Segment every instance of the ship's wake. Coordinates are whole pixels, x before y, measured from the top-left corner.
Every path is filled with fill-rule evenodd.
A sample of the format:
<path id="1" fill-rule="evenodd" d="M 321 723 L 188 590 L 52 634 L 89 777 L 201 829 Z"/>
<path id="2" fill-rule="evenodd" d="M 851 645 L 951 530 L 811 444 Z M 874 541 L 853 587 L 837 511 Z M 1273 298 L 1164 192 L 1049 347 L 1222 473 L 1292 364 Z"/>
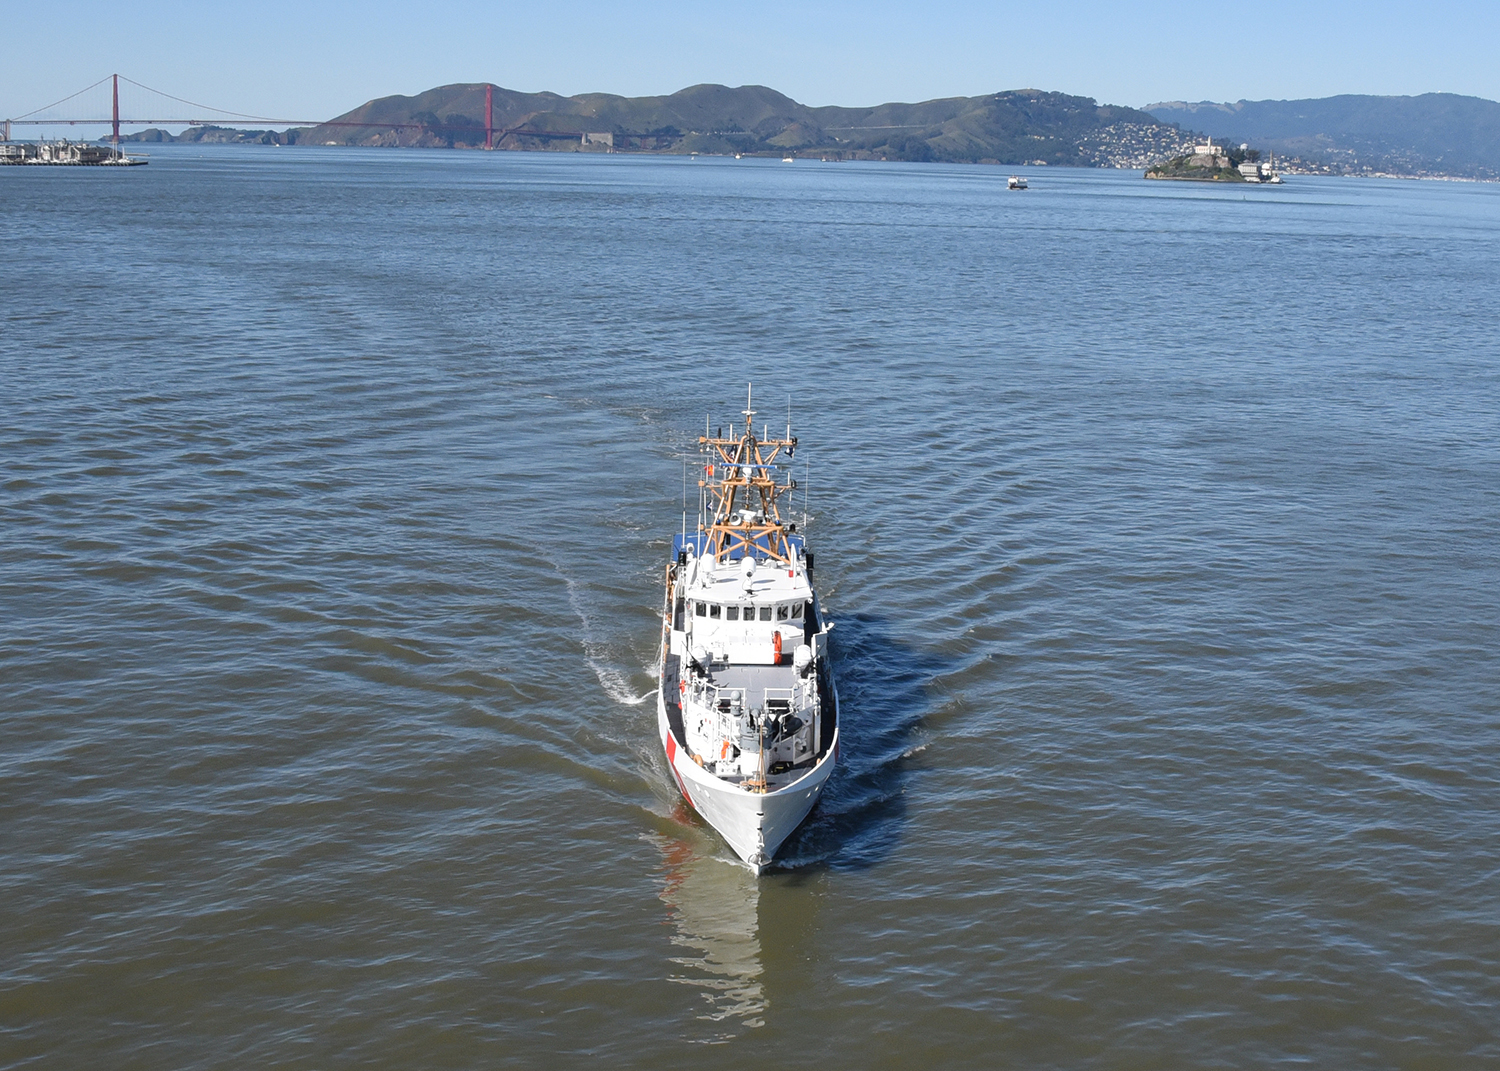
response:
<path id="1" fill-rule="evenodd" d="M 581 624 L 580 636 L 586 664 L 596 676 L 601 688 L 610 699 L 619 704 L 632 707 L 641 706 L 653 696 L 653 689 L 637 695 L 631 683 L 631 672 L 609 657 L 609 645 L 599 636 L 593 615 L 587 609 L 589 601 L 584 595 L 583 586 L 558 568 L 559 575 L 565 584 L 569 605 Z"/>

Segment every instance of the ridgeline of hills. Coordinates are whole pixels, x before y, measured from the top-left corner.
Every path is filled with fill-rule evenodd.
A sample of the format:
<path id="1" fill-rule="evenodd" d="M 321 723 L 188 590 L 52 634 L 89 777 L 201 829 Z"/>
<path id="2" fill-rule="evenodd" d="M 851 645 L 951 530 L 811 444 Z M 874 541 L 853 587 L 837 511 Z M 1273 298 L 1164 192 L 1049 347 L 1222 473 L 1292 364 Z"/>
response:
<path id="1" fill-rule="evenodd" d="M 826 158 L 1143 168 L 1189 151 L 1203 133 L 1233 145 L 1247 143 L 1302 171 L 1500 178 L 1500 102 L 1450 94 L 1395 97 L 1349 95 L 1310 100 L 1210 103 L 1163 102 L 1141 110 L 1097 103 L 1089 98 L 1030 89 L 861 108 L 807 106 L 767 87 L 705 84 L 663 96 L 629 97 L 607 94 L 558 95 L 493 88 L 493 123 L 496 149 L 818 155 Z M 417 95 L 380 97 L 320 125 L 277 132 L 197 126 L 176 136 L 154 129 L 130 135 L 128 140 L 432 147 L 482 147 L 485 141 L 485 84 L 439 86 Z"/>
<path id="2" fill-rule="evenodd" d="M 810 107 L 764 86 L 697 85 L 666 96 L 632 98 L 606 94 L 530 94 L 494 87 L 493 116 L 497 148 L 688 153 L 813 154 L 831 158 L 1135 167 L 1179 151 L 1192 137 L 1141 111 L 1059 93 L 1027 90 L 862 108 Z M 485 85 L 457 83 L 415 95 L 378 98 L 318 126 L 279 133 L 199 126 L 175 137 L 155 129 L 131 135 L 131 140 L 158 141 L 264 142 L 330 145 L 438 147 L 480 147 L 485 141 Z"/>
<path id="3" fill-rule="evenodd" d="M 1442 93 L 1413 96 L 1344 95 L 1319 99 L 1225 103 L 1168 102 L 1149 105 L 1144 109 L 1163 121 L 1206 132 L 1231 144 L 1247 143 L 1281 157 L 1296 158 L 1305 169 L 1341 173 L 1384 173 L 1406 175 L 1436 175 L 1488 179 L 1500 178 L 1500 104 L 1481 98 Z"/>
<path id="4" fill-rule="evenodd" d="M 1183 137 L 1170 125 L 1134 109 L 1097 104 L 1093 99 L 1032 90 L 857 108 L 807 106 L 764 86 L 729 87 L 705 83 L 664 96 L 630 98 L 607 94 L 530 94 L 495 88 L 492 119 L 502 148 L 602 149 L 672 152 L 776 154 L 806 152 L 843 158 L 1093 166 L 1123 154 L 1143 157 L 1175 146 Z M 393 96 L 372 101 L 304 134 L 299 140 L 355 145 L 478 145 L 484 143 L 484 85 L 450 85 L 411 97 Z M 378 124 L 351 128 L 340 123 Z"/>

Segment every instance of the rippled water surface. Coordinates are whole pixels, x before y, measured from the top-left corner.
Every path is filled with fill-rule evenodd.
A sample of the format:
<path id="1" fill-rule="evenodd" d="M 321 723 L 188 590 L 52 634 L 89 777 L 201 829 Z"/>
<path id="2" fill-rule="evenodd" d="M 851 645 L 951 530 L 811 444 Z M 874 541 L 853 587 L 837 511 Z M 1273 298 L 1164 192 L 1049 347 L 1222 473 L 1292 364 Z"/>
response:
<path id="1" fill-rule="evenodd" d="M 994 168 L 472 153 L 166 148 L 134 171 L 0 168 L 7 254 L 0 264 L 0 1065 L 85 1068 L 629 1066 L 1500 1067 L 1500 341 L 1500 187 L 1298 178 L 1277 190 L 1143 183 L 1137 174 L 1037 169 L 1021 194 Z M 673 797 L 649 703 L 663 560 L 680 520 L 683 456 L 705 420 L 730 420 L 749 380 L 773 424 L 790 403 L 845 709 L 845 763 L 777 869 L 757 880 Z"/>

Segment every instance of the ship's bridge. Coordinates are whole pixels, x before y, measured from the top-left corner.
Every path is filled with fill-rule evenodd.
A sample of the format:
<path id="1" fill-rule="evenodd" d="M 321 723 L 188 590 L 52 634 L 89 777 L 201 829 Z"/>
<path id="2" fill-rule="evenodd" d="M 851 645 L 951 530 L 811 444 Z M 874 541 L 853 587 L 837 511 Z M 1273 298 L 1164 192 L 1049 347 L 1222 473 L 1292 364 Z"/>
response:
<path id="1" fill-rule="evenodd" d="M 682 586 L 673 615 L 673 629 L 686 634 L 686 647 L 701 647 L 732 662 L 775 665 L 778 646 L 789 662 L 791 653 L 816 630 L 816 610 L 804 563 L 799 554 L 790 565 L 772 560 L 762 563 L 749 556 L 721 562 L 695 553 L 694 537 L 677 537 L 678 544 L 685 545 L 688 581 Z"/>

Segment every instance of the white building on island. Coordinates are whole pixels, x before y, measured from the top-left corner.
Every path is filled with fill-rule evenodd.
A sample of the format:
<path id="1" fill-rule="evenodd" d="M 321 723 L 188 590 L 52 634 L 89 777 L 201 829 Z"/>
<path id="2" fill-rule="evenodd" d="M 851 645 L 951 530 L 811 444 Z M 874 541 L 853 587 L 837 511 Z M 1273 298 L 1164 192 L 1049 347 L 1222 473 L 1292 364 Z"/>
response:
<path id="1" fill-rule="evenodd" d="M 1226 168 L 1231 167 L 1227 146 L 1215 145 L 1210 137 L 1205 144 L 1195 144 L 1189 166 L 1216 168 Z"/>

